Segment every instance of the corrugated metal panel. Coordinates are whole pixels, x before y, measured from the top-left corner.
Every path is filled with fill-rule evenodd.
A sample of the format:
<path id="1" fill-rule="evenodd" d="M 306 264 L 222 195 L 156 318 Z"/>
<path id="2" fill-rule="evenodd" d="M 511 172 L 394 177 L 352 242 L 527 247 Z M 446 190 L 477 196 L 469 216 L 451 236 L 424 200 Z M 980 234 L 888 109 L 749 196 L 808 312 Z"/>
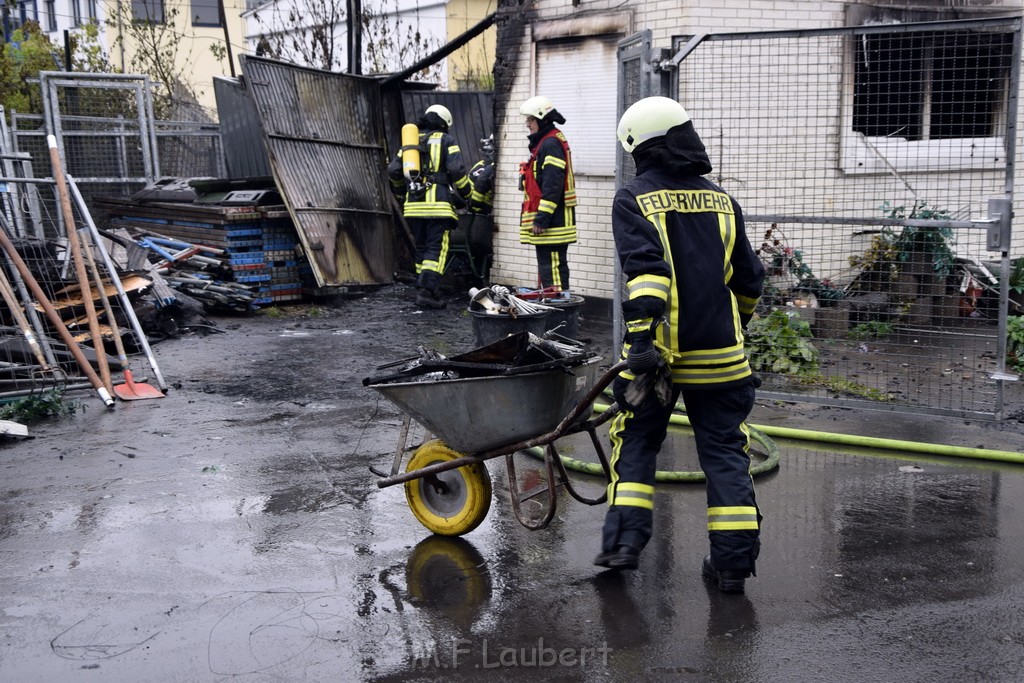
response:
<path id="1" fill-rule="evenodd" d="M 240 80 L 214 76 L 214 91 L 217 104 L 224 159 L 228 177 L 232 179 L 267 176 L 271 175 L 269 159 L 263 143 L 262 129 L 255 105 Z M 257 145 L 254 141 L 261 141 Z"/>
<path id="2" fill-rule="evenodd" d="M 259 117 L 275 181 L 284 198 L 320 286 L 381 284 L 393 281 L 397 236 L 392 218 L 392 206 L 384 170 L 386 162 L 382 116 L 378 84 L 374 79 L 316 70 L 247 55 L 242 58 L 242 69 Z"/>
<path id="3" fill-rule="evenodd" d="M 440 104 L 446 107 L 452 112 L 453 126 L 450 132 L 455 138 L 466 160 L 468 168 L 481 158 L 479 141 L 494 132 L 493 115 L 493 93 L 480 91 L 406 91 L 401 94 L 405 120 L 400 123 L 415 122 L 428 106 Z M 400 134 L 397 130 L 389 133 L 388 141 L 393 145 L 397 144 Z"/>

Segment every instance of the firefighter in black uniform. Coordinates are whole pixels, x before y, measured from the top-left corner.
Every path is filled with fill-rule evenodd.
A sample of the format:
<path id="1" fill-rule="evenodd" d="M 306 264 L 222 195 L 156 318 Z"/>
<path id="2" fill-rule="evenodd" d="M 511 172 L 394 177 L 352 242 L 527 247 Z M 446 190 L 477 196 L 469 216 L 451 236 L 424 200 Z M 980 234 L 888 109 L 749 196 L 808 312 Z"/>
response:
<path id="1" fill-rule="evenodd" d="M 721 188 L 703 176 L 711 171 L 710 159 L 683 106 L 670 98 L 650 97 L 633 104 L 622 116 L 616 133 L 623 147 L 636 160 L 636 176 L 615 193 L 612 222 L 616 250 L 629 291 L 621 307 L 626 328 L 623 351 L 628 367 L 612 384 L 620 410 L 610 425 L 612 477 L 608 491 L 609 503 L 597 565 L 613 569 L 635 569 L 652 530 L 656 462 L 673 409 L 681 396 L 695 436 L 700 465 L 706 476 L 707 520 L 711 552 L 704 560 L 702 572 L 725 593 L 742 593 L 745 579 L 755 572 L 761 518 L 749 473 L 748 434 L 745 421 L 753 407 L 756 381 L 744 353 L 743 331 L 761 294 L 765 270 L 748 241 L 739 204 Z M 631 391 L 648 378 L 663 377 L 663 391 L 649 391 L 644 398 Z"/>
<path id="2" fill-rule="evenodd" d="M 535 245 L 541 287 L 547 289 L 553 287 L 564 291 L 570 289 L 567 247 L 577 241 L 575 210 L 577 199 L 569 145 L 564 135 L 555 125 L 565 123 L 565 119 L 546 96 L 535 96 L 526 101 L 519 107 L 527 122 L 530 159 L 520 164 L 520 186 L 524 193 L 520 225 L 520 243 Z"/>
<path id="3" fill-rule="evenodd" d="M 496 148 L 493 134 L 480 141 L 480 147 L 483 157 L 470 170 L 469 175 L 472 185 L 472 191 L 469 206 L 471 212 L 484 215 L 491 215 L 493 208 L 493 195 L 495 175 Z"/>
<path id="4" fill-rule="evenodd" d="M 425 181 L 422 186 L 410 186 L 403 172 L 401 152 L 389 163 L 388 172 L 392 192 L 403 205 L 403 214 L 414 237 L 417 280 L 416 306 L 426 308 L 443 309 L 446 303 L 438 298 L 436 292 L 445 269 L 448 252 L 448 231 L 455 228 L 458 221 L 454 202 L 466 203 L 471 194 L 472 188 L 460 150 L 455 140 L 448 132 L 452 124 L 452 115 L 446 107 L 436 104 L 427 108 L 416 124 L 419 128 L 421 176 Z"/>

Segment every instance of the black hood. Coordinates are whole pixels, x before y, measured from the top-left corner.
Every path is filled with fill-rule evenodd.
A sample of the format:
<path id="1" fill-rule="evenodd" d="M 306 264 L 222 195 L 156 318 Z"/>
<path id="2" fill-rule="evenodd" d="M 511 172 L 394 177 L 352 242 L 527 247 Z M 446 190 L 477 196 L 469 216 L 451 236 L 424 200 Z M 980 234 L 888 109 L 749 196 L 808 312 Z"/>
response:
<path id="1" fill-rule="evenodd" d="M 690 121 L 670 129 L 666 135 L 640 144 L 632 153 L 637 169 L 637 174 L 652 167 L 662 167 L 676 175 L 704 175 L 712 172 L 712 166 L 705 148 L 692 123 Z"/>
<path id="2" fill-rule="evenodd" d="M 550 119 L 550 114 L 544 119 L 539 121 L 538 129 L 536 133 L 529 134 L 528 139 L 529 149 L 532 151 L 539 143 L 541 139 L 551 131 L 556 128 L 555 122 Z M 553 109 L 551 113 L 556 113 Z"/>
<path id="3" fill-rule="evenodd" d="M 448 132 L 448 127 L 440 116 L 434 112 L 428 112 L 421 116 L 417 121 L 417 125 L 421 132 L 428 131 L 437 131 Z"/>

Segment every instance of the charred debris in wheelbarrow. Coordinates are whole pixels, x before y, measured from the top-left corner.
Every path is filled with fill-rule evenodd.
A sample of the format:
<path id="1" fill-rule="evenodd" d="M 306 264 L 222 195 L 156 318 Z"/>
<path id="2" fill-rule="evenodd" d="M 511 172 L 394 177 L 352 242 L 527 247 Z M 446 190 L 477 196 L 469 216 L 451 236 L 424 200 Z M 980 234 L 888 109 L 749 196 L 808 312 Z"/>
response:
<path id="1" fill-rule="evenodd" d="M 394 382 L 432 382 L 442 380 L 522 374 L 558 368 L 567 369 L 594 356 L 585 344 L 562 337 L 552 332 L 539 336 L 527 331 L 520 331 L 499 340 L 464 353 L 448 357 L 433 349 L 418 346 L 418 355 L 376 367 L 378 373 L 363 380 L 363 387 Z"/>

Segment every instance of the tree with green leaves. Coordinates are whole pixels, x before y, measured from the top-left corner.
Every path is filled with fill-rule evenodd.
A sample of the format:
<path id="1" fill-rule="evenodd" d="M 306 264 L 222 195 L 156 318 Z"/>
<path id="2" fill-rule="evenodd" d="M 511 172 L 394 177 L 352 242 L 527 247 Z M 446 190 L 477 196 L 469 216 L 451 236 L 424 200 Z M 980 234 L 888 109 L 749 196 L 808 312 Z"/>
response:
<path id="1" fill-rule="evenodd" d="M 62 71 L 65 66 L 63 59 L 64 49 L 52 42 L 35 21 L 29 21 L 11 33 L 11 40 L 3 44 L 0 53 L 0 101 L 9 117 L 12 111 L 28 114 L 41 114 L 43 107 L 37 79 L 40 71 Z M 93 22 L 70 34 L 70 45 L 73 69 L 77 71 L 96 72 L 110 72 L 114 70 L 99 42 L 99 27 Z"/>

